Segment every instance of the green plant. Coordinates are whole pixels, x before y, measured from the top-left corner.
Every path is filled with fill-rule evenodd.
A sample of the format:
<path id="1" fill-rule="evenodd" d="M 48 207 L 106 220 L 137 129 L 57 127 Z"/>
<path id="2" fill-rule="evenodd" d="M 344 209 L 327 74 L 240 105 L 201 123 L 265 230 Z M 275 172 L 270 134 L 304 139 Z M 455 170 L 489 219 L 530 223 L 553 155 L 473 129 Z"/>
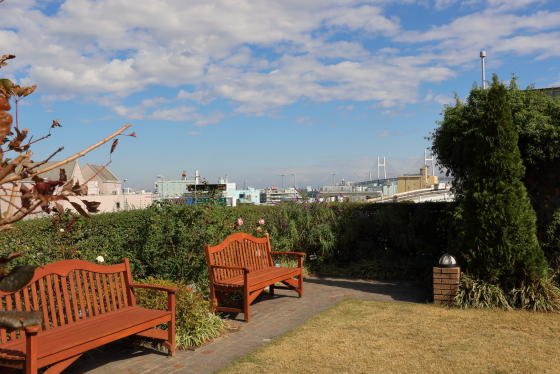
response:
<path id="1" fill-rule="evenodd" d="M 477 279 L 467 274 L 461 273 L 456 299 L 456 304 L 460 309 L 475 308 L 482 308 L 503 309 L 510 310 L 512 307 L 506 293 L 498 286 L 481 279 Z"/>
<path id="2" fill-rule="evenodd" d="M 556 97 L 551 97 L 531 86 L 524 90 L 519 88 L 517 78 L 513 76 L 506 91 L 506 101 L 511 110 L 511 119 L 518 136 L 517 143 L 522 161 L 526 169 L 522 179 L 537 217 L 537 233 L 540 244 L 551 267 L 556 270 L 560 265 L 560 227 L 556 213 L 560 207 L 560 175 L 558 171 L 558 161 L 560 157 L 560 100 Z M 454 176 L 453 188 L 458 198 L 462 198 L 465 192 L 465 185 L 476 170 L 471 161 L 477 157 L 476 143 L 481 134 L 473 124 L 482 121 L 486 116 L 485 110 L 488 106 L 489 90 L 480 88 L 475 84 L 465 102 L 460 101 L 457 95 L 455 104 L 446 106 L 443 112 L 443 119 L 430 138 L 432 142 L 432 150 L 436 155 L 441 166 Z"/>
<path id="3" fill-rule="evenodd" d="M 513 289 L 510 293 L 510 297 L 514 306 L 519 308 L 542 312 L 550 312 L 560 310 L 560 289 L 556 283 L 551 278 L 547 277 L 524 283 L 518 288 Z"/>
<path id="4" fill-rule="evenodd" d="M 333 203 L 326 205 L 309 204 L 305 207 L 292 205 L 227 207 L 162 204 L 142 209 L 92 215 L 90 219 L 74 214 L 57 221 L 52 218 L 29 220 L 16 223 L 13 229 L 0 235 L 0 247 L 3 251 L 24 252 L 16 263 L 43 264 L 57 260 L 63 246 L 67 257 L 93 261 L 101 254 L 107 264 L 119 263 L 124 256 L 130 258 L 134 279 L 151 276 L 181 283 L 195 281 L 203 294 L 207 291 L 208 277 L 206 261 L 203 249 L 205 244 L 217 244 L 230 234 L 239 231 L 259 236 L 270 233 L 272 251 L 297 251 L 306 253 L 305 265 L 312 273 L 345 274 L 345 265 L 366 260 L 387 259 L 391 261 L 403 257 L 428 271 L 446 247 L 448 212 L 454 205 L 450 203 L 396 204 L 367 204 Z M 242 218 L 243 224 L 237 225 L 237 218 Z"/>
<path id="5" fill-rule="evenodd" d="M 469 125 L 474 133 L 469 144 L 473 149 L 473 157 L 466 162 L 468 173 L 461 181 L 462 194 L 459 198 L 460 212 L 457 231 L 458 235 L 457 245 L 466 261 L 467 271 L 481 279 L 497 284 L 509 290 L 523 282 L 545 276 L 549 268 L 537 238 L 536 217 L 522 180 L 525 172 L 518 145 L 518 138 L 507 97 L 507 88 L 498 81 L 498 76 L 494 75 L 491 87 L 483 92 L 476 91 L 468 97 L 473 111 L 480 113 L 470 121 Z M 482 96 L 485 100 L 477 100 Z"/>
<path id="6" fill-rule="evenodd" d="M 504 290 L 500 285 L 493 284 L 481 279 L 477 279 L 470 275 L 462 273 L 456 299 L 456 305 L 462 309 L 471 308 L 511 309 L 516 308 L 542 312 L 550 312 L 560 310 L 560 289 L 553 279 L 549 277 L 537 279 L 522 283 L 519 287 L 508 290 Z"/>
<path id="7" fill-rule="evenodd" d="M 219 336 L 227 329 L 227 324 L 222 320 L 211 312 L 211 302 L 207 300 L 191 286 L 186 285 L 152 277 L 137 281 L 138 283 L 169 287 L 178 287 L 179 291 L 176 294 L 176 343 L 178 349 L 184 349 L 195 346 L 198 346 L 209 340 Z M 160 291 L 144 289 L 136 289 L 135 294 L 138 305 L 152 309 L 165 309 L 167 305 L 167 295 Z M 163 325 L 162 328 L 166 329 L 167 325 Z"/>

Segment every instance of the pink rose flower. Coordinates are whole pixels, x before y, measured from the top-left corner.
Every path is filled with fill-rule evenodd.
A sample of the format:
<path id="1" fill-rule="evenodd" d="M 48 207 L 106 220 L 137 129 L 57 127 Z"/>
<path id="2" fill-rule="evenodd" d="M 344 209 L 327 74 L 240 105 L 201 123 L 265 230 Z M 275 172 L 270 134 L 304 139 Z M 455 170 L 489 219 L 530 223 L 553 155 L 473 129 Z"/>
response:
<path id="1" fill-rule="evenodd" d="M 238 227 L 239 226 L 243 225 L 243 220 L 240 218 L 238 218 L 237 223 Z"/>
<path id="2" fill-rule="evenodd" d="M 258 226 L 256 230 L 258 234 L 259 233 L 262 231 L 262 230 L 260 226 L 259 227 Z"/>
<path id="3" fill-rule="evenodd" d="M 264 219 L 261 219 L 261 221 L 260 219 L 258 223 L 261 225 L 264 225 L 265 223 Z"/>

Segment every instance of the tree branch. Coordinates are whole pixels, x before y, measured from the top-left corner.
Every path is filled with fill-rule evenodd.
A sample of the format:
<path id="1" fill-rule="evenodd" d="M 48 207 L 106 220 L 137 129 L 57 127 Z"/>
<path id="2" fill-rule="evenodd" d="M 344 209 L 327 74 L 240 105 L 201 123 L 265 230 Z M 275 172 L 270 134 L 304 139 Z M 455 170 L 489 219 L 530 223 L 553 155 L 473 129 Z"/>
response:
<path id="1" fill-rule="evenodd" d="M 130 122 L 124 126 L 113 134 L 94 144 L 82 151 L 64 160 L 52 165 L 36 171 L 27 177 L 33 178 L 32 177 L 57 168 L 66 164 L 78 158 L 83 156 L 94 149 L 102 145 L 110 140 L 115 137 L 119 135 L 125 130 L 131 126 Z M 14 175 L 3 180 L 1 178 L 5 169 L 0 172 L 0 179 L 1 183 L 5 183 L 9 182 L 24 179 L 19 175 Z M 14 162 L 20 158 L 20 155 Z"/>

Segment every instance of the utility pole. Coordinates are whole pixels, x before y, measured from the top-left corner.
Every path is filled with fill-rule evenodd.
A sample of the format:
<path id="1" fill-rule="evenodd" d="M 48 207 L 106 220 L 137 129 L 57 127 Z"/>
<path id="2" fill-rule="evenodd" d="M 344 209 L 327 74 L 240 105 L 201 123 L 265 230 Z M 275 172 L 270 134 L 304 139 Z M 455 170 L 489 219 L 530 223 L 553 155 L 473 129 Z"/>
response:
<path id="1" fill-rule="evenodd" d="M 485 71 L 484 58 L 486 57 L 486 53 L 485 51 L 481 51 L 480 53 L 482 72 L 482 88 L 484 89 L 486 88 L 485 79 Z"/>

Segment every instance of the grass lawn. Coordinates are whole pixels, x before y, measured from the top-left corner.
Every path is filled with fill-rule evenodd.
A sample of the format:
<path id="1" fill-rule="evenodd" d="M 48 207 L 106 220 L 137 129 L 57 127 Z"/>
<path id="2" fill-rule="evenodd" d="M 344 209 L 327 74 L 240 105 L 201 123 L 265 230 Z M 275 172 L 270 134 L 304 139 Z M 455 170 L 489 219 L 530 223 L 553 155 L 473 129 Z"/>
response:
<path id="1" fill-rule="evenodd" d="M 523 311 L 471 310 L 451 309 L 435 305 L 355 300 L 347 299 L 333 307 L 220 370 L 218 374 L 235 373 L 390 373 L 454 373 L 560 373 L 560 314 L 554 313 L 546 314 Z"/>

